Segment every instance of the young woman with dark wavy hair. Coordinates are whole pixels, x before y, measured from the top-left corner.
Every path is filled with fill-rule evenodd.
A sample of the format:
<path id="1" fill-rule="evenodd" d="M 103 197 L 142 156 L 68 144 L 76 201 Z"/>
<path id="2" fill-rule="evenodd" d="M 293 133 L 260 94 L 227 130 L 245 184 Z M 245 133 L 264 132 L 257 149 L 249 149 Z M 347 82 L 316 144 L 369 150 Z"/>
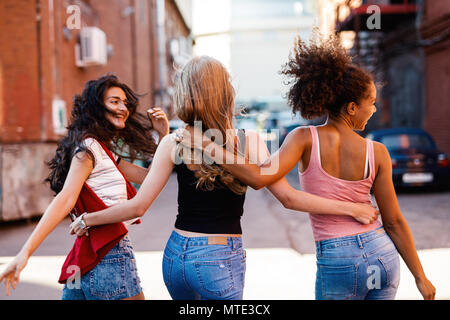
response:
<path id="1" fill-rule="evenodd" d="M 177 143 L 177 136 L 172 134 L 163 138 L 154 158 L 151 169 L 138 192 L 134 198 L 116 206 L 80 217 L 72 224 L 71 229 L 79 235 L 84 234 L 86 227 L 80 227 L 78 220 L 84 220 L 85 225 L 89 227 L 137 218 L 143 215 L 151 205 L 166 184 L 173 170 L 177 172 L 178 186 L 178 213 L 173 231 L 164 250 L 163 267 L 163 275 L 166 286 L 173 299 L 243 299 L 243 294 L 246 260 L 241 237 L 242 233 L 240 221 L 242 215 L 247 186 L 224 169 L 204 158 L 197 159 L 195 153 Z M 256 133 L 248 131 L 235 130 L 233 126 L 234 108 L 234 91 L 228 71 L 219 61 L 207 56 L 193 57 L 177 73 L 174 90 L 174 105 L 178 117 L 188 125 L 193 125 L 197 121 L 201 122 L 203 130 L 216 137 L 216 142 L 227 146 L 233 158 L 239 153 L 255 162 L 262 159 L 259 152 L 268 150 L 262 139 L 258 145 L 249 142 L 258 140 Z M 377 212 L 372 206 L 325 199 L 294 189 L 283 179 L 268 188 L 286 207 L 296 210 L 327 214 L 346 215 L 368 224 L 377 217 Z"/>
<path id="2" fill-rule="evenodd" d="M 137 112 L 139 97 L 113 74 L 108 74 L 98 79 L 88 81 L 81 95 L 75 95 L 67 134 L 58 144 L 55 156 L 48 164 L 51 171 L 47 179 L 56 195 L 30 236 L 16 257 L 0 275 L 0 282 L 4 279 L 8 296 L 10 284 L 15 289 L 19 281 L 20 274 L 32 254 L 61 221 L 71 212 L 76 215 L 88 211 L 96 210 L 116 205 L 134 196 L 135 191 L 130 182 L 141 184 L 149 170 L 120 158 L 125 158 L 131 161 L 138 159 L 146 160 L 154 154 L 157 146 L 152 135 L 153 130 L 157 131 L 161 140 L 168 132 L 168 121 L 164 113 L 159 108 L 149 109 L 147 117 Z M 135 261 L 126 226 L 137 221 L 129 221 L 124 224 L 109 225 L 92 231 L 89 236 L 77 239 L 63 266 L 59 282 L 65 284 L 62 299 L 144 299 L 137 272 Z"/>
<path id="3" fill-rule="evenodd" d="M 371 74 L 353 63 L 336 36 L 323 40 L 317 32 L 308 44 L 297 38 L 293 53 L 281 72 L 289 78 L 288 102 L 294 111 L 308 119 L 328 115 L 328 120 L 323 126 L 298 127 L 288 135 L 280 149 L 261 165 L 244 162 L 244 158 L 229 164 L 224 160 L 231 155 L 204 135 L 194 147 L 203 149 L 206 154 L 243 182 L 256 189 L 272 184 L 287 174 L 298 163 L 302 190 L 326 198 L 344 201 L 371 203 L 371 191 L 372 187 L 384 223 L 376 220 L 364 225 L 347 216 L 310 214 L 310 218 L 316 246 L 317 270 L 315 299 L 394 299 L 400 279 L 399 252 L 415 279 L 418 289 L 425 299 L 434 299 L 436 289 L 427 278 L 418 257 L 411 231 L 399 208 L 392 180 L 392 168 L 388 151 L 383 144 L 365 139 L 355 132 L 363 130 L 376 109 L 376 87 Z M 190 126 L 184 133 L 183 143 L 189 145 L 196 130 Z M 263 174 L 261 170 L 271 166 L 274 162 L 278 163 L 279 170 Z"/>

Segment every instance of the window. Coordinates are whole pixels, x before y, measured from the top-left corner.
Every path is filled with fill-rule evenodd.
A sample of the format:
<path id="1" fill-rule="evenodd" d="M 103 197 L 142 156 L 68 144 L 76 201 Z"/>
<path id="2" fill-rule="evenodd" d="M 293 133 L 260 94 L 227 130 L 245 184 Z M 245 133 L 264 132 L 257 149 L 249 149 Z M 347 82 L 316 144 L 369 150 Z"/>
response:
<path id="1" fill-rule="evenodd" d="M 396 135 L 389 135 L 382 137 L 381 141 L 387 148 L 391 150 L 396 149 L 429 149 L 433 148 L 433 144 L 427 136 L 418 134 L 400 134 Z"/>

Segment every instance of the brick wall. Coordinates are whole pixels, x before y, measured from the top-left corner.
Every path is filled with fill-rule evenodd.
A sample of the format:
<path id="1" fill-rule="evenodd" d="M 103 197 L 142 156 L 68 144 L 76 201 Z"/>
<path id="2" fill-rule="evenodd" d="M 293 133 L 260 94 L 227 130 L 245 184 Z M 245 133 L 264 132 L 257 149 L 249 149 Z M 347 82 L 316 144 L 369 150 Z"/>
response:
<path id="1" fill-rule="evenodd" d="M 450 155 L 450 61 L 448 57 L 450 56 L 450 37 L 447 38 L 425 47 L 426 90 L 426 110 L 425 129 L 432 135 L 440 149 Z M 450 2 L 446 0 L 428 0 L 426 3 L 424 21 L 421 30 L 423 39 L 432 39 L 437 37 L 450 29 Z"/>
<path id="2" fill-rule="evenodd" d="M 26 140 L 35 141 L 40 139 L 41 129 L 41 116 L 40 95 L 38 81 L 38 62 L 36 22 L 36 9 L 35 0 L 25 0 L 21 1 L 9 0 L 1 0 L 0 5 L 0 40 L 3 46 L 0 52 L 0 142 L 10 142 Z"/>
<path id="3" fill-rule="evenodd" d="M 44 89 L 48 94 L 44 104 L 51 108 L 51 99 L 56 95 L 61 97 L 66 103 L 70 112 L 72 98 L 75 93 L 80 93 L 88 80 L 97 78 L 108 72 L 112 72 L 119 76 L 121 80 L 140 93 L 144 91 L 151 92 L 149 86 L 151 76 L 150 59 L 150 49 L 143 51 L 143 46 L 136 48 L 135 43 L 148 43 L 149 34 L 152 30 L 147 26 L 143 26 L 138 34 L 136 28 L 133 14 L 124 17 L 123 11 L 129 6 L 134 7 L 134 1 L 124 0 L 91 0 L 88 7 L 82 6 L 81 16 L 82 26 L 96 26 L 105 32 L 108 44 L 112 45 L 113 53 L 105 66 L 96 66 L 85 68 L 76 67 L 74 50 L 79 30 L 70 30 L 70 39 L 65 38 L 62 31 L 67 19 L 66 7 L 74 1 L 56 1 L 53 18 L 55 22 L 55 43 L 45 34 L 47 29 L 51 29 L 51 25 L 42 27 L 42 41 L 48 41 L 48 48 L 43 49 L 43 57 L 50 61 L 42 63 L 46 69 L 44 80 L 47 85 Z M 135 51 L 142 49 L 142 55 L 147 58 L 136 61 Z M 47 14 L 48 19 L 43 19 L 47 23 L 51 21 L 52 15 L 47 13 L 49 9 L 43 6 L 43 14 Z M 142 104 L 149 104 L 150 95 L 142 99 Z M 52 48 L 56 51 L 52 60 Z M 51 110 L 47 110 L 46 115 L 51 115 Z M 136 70 L 146 70 L 145 74 Z M 50 133 L 48 138 L 55 138 Z M 150 10 L 145 15 L 150 15 Z"/>
<path id="4" fill-rule="evenodd" d="M 0 0 L 0 39 L 2 46 L 0 53 L 0 220 L 12 220 L 41 214 L 52 198 L 52 194 L 47 186 L 42 183 L 48 172 L 45 164 L 54 154 L 57 140 L 62 137 L 54 132 L 52 116 L 52 103 L 55 98 L 64 100 L 67 107 L 67 116 L 70 116 L 73 95 L 82 91 L 86 82 L 112 71 L 139 94 L 147 94 L 141 98 L 140 112 L 145 112 L 153 103 L 155 99 L 154 91 L 159 89 L 158 78 L 158 63 L 169 63 L 158 59 L 155 23 L 156 17 L 156 0 Z M 68 6 L 74 4 L 81 7 L 81 26 L 96 26 L 106 33 L 107 41 L 113 49 L 107 65 L 84 68 L 76 67 L 74 50 L 79 30 L 65 30 L 67 18 L 71 15 L 66 12 Z M 167 25 L 174 26 L 169 33 L 187 36 L 189 31 L 182 21 L 169 21 Z M 166 19 L 182 19 L 172 0 L 167 0 L 166 11 Z"/>

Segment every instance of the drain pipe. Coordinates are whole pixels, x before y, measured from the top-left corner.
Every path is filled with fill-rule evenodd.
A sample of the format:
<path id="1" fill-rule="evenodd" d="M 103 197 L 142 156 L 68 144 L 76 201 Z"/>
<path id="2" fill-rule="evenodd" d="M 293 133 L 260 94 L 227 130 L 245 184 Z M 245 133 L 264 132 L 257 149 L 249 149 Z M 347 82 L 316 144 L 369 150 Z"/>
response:
<path id="1" fill-rule="evenodd" d="M 165 23 L 165 0 L 157 0 L 156 5 L 156 12 L 158 53 L 158 57 L 159 89 L 156 93 L 157 101 L 157 105 L 161 107 L 167 113 L 169 103 L 167 93 L 167 87 L 168 83 L 167 78 L 167 61 L 166 46 Z"/>

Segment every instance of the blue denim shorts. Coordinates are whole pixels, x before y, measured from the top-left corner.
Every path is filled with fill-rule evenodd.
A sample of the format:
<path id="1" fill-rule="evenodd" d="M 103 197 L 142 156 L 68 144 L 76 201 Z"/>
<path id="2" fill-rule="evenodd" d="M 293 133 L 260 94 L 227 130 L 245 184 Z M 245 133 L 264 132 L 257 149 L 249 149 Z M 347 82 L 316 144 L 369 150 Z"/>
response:
<path id="1" fill-rule="evenodd" d="M 132 246 L 128 236 L 125 236 L 95 267 L 80 278 L 64 285 L 62 300 L 119 300 L 135 296 L 141 293 L 142 289 L 140 285 L 140 280 L 137 273 L 136 262 L 134 255 Z"/>
<path id="2" fill-rule="evenodd" d="M 221 243 L 216 243 L 212 244 L 211 237 L 185 237 L 173 231 L 164 251 L 162 270 L 165 284 L 170 294 L 173 299 L 194 300 L 204 299 L 219 300 L 239 300 L 243 298 L 243 292 L 245 277 L 246 262 L 245 251 L 242 246 L 242 241 L 241 237 L 219 237 L 224 241 Z"/>
<path id="3" fill-rule="evenodd" d="M 395 298 L 400 278 L 400 266 L 399 255 L 395 246 L 383 227 L 362 234 L 331 239 L 316 242 L 317 270 L 315 292 L 316 300 L 341 300 L 345 299 L 366 300 L 390 300 Z"/>

